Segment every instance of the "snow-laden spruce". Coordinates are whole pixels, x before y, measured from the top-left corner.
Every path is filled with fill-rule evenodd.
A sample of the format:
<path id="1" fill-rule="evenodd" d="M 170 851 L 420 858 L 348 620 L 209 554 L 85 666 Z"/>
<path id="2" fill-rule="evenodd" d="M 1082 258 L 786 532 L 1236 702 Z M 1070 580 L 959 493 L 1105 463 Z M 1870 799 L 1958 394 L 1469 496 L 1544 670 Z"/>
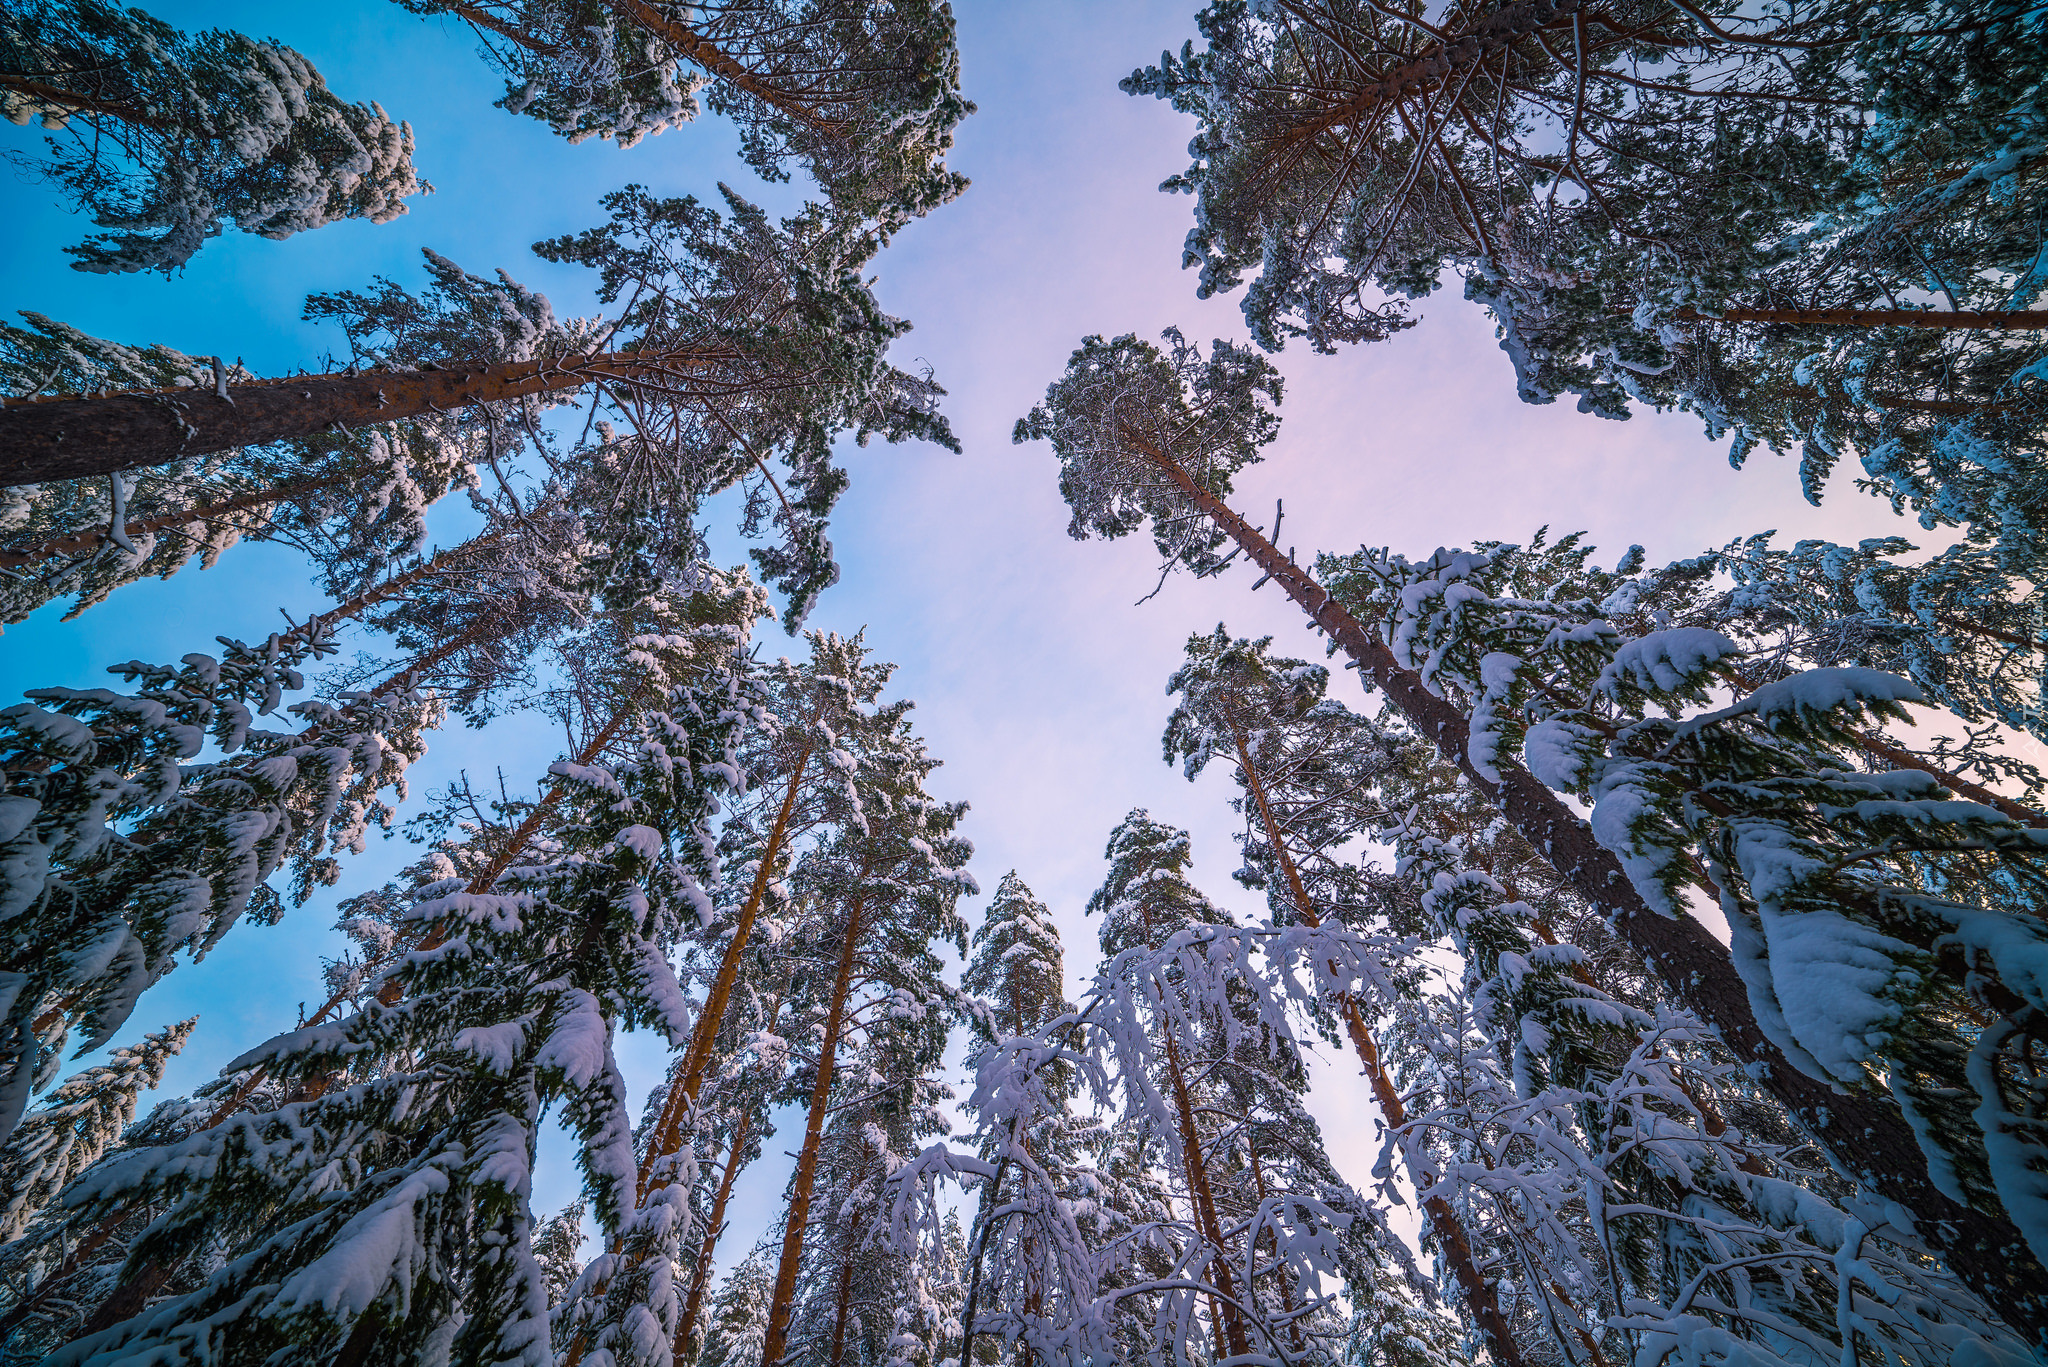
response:
<path id="1" fill-rule="evenodd" d="M 68 250 L 77 269 L 100 272 L 176 271 L 226 225 L 276 240 L 349 217 L 384 223 L 406 213 L 405 198 L 431 190 L 414 171 L 412 128 L 392 122 L 378 104 L 348 104 L 334 95 L 306 57 L 289 48 L 222 29 L 188 36 L 140 11 L 93 0 L 0 9 L 0 115 L 19 125 L 36 118 L 51 134 L 44 157 L 15 151 L 7 159 L 23 171 L 62 187 L 102 231 Z"/>
<path id="2" fill-rule="evenodd" d="M 357 1013 L 280 1035 L 232 1064 L 299 1084 L 280 1106 L 227 1116 L 182 1143 L 121 1155 L 74 1186 L 65 1199 L 85 1221 L 115 1217 L 139 1200 L 169 1207 L 129 1249 L 123 1287 L 189 1259 L 224 1229 L 237 1231 L 230 1247 L 200 1265 L 196 1286 L 112 1326 L 97 1314 L 62 1361 L 212 1361 L 220 1352 L 432 1356 L 441 1350 L 537 1364 L 552 1362 L 547 1278 L 532 1248 L 531 1147 L 545 1107 L 556 1106 L 575 1139 L 591 1210 L 615 1246 L 600 1277 L 611 1294 L 586 1317 L 585 1336 L 620 1362 L 665 1361 L 679 1306 L 670 1274 L 689 1217 L 685 1189 L 639 1207 L 632 1129 L 613 1048 L 619 1028 L 649 1028 L 680 1044 L 694 1017 L 668 958 L 672 945 L 701 924 L 713 847 L 708 828 L 732 773 L 733 671 L 743 667 L 746 632 L 764 605 L 758 589 L 739 578 L 681 598 L 608 641 L 593 641 L 573 723 L 587 737 L 577 755 L 552 766 L 548 796 L 435 851 L 416 870 L 404 921 L 408 944 Z"/>

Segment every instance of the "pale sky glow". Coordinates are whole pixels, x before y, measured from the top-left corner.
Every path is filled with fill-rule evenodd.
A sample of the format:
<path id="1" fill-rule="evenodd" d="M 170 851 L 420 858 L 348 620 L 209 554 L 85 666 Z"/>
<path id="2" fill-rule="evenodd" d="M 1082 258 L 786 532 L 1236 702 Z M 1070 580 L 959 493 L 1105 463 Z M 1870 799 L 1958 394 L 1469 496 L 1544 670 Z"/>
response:
<path id="1" fill-rule="evenodd" d="M 1322 646 L 1276 589 L 1247 592 L 1256 574 L 1239 566 L 1215 581 L 1176 579 L 1140 608 L 1158 573 L 1150 541 L 1071 542 L 1048 448 L 1011 446 L 1009 434 L 1085 332 L 1243 337 L 1235 298 L 1199 301 L 1178 257 L 1194 202 L 1153 188 L 1183 166 L 1190 123 L 1159 102 L 1122 96 L 1115 80 L 1192 35 L 1194 0 L 958 0 L 966 91 L 981 107 L 962 129 L 955 164 L 976 182 L 965 198 L 908 229 L 876 263 L 884 306 L 915 321 L 896 358 L 932 364 L 966 452 L 875 446 L 849 454 L 853 483 L 833 524 L 844 580 L 824 596 L 809 625 L 848 633 L 864 626 L 877 656 L 900 664 L 891 695 L 917 698 L 917 724 L 944 763 L 932 791 L 971 802 L 972 870 L 986 893 L 1013 867 L 1052 908 L 1066 943 L 1070 992 L 1079 992 L 1094 961 L 1095 928 L 1080 909 L 1101 878 L 1107 832 L 1133 806 L 1193 831 L 1198 885 L 1240 914 L 1262 914 L 1261 898 L 1237 886 L 1225 766 L 1191 785 L 1159 758 L 1168 678 L 1187 635 L 1218 623 L 1315 660 Z M 333 0 L 321 6 L 180 2 L 149 7 L 174 25 L 236 27 L 299 47 L 346 99 L 375 99 L 418 130 L 418 166 L 440 189 L 394 225 L 340 224 L 277 243 L 235 234 L 210 243 L 177 279 L 82 276 L 58 252 L 88 230 L 42 187 L 10 179 L 0 241 L 0 304 L 47 313 L 103 337 L 245 358 L 255 371 L 317 365 L 338 339 L 295 321 L 305 292 L 365 285 L 376 272 L 416 285 L 418 247 L 431 246 L 479 273 L 500 264 L 571 314 L 592 308 L 581 274 L 536 261 L 527 243 L 599 222 L 598 195 L 630 181 L 710 198 L 719 179 L 775 207 L 794 205 L 801 187 L 761 187 L 734 154 L 732 137 L 713 117 L 622 152 L 606 143 L 572 147 L 489 105 L 500 89 L 460 33 L 420 22 L 383 0 Z M 1845 464 L 1823 509 L 1804 504 L 1792 464 L 1762 454 L 1738 474 L 1688 417 L 1602 422 L 1570 408 L 1522 406 L 1488 320 L 1453 288 L 1419 306 L 1424 323 L 1389 342 L 1328 358 L 1290 349 L 1284 431 L 1268 462 L 1243 474 L 1234 504 L 1258 524 L 1286 499 L 1282 548 L 1347 551 L 1364 542 L 1418 554 L 1487 537 L 1520 540 L 1537 527 L 1590 531 L 1606 564 L 1638 541 L 1660 562 L 1766 529 L 1839 540 L 1919 530 L 1855 489 Z M 0 706 L 41 685 L 97 686 L 120 659 L 172 660 L 225 634 L 253 640 L 321 604 L 294 554 L 241 545 L 212 570 L 132 587 L 70 624 L 59 604 L 0 637 Z M 329 892 L 272 928 L 238 927 L 206 963 L 185 965 L 145 999 L 118 1043 L 196 1012 L 202 1021 L 166 1086 L 186 1091 L 316 1001 L 335 895 Z M 416 798 L 463 770 L 531 786 L 559 741 L 531 715 L 436 734 L 412 781 Z M 1368 1188 L 1374 1139 L 1365 1088 L 1342 1066 L 1325 1068 L 1311 1102 L 1348 1177 Z M 747 1172 L 720 1263 L 730 1267 L 771 1219 L 801 1123 L 784 1113 L 768 1160 Z M 417 855 L 401 838 L 348 863 L 340 895 L 372 888 Z M 537 1206 L 552 1211 L 574 1191 L 564 1145 L 545 1155 Z M 626 1048 L 637 1099 L 660 1072 L 662 1052 L 645 1037 Z M 1336 696 L 1361 705 L 1356 678 L 1333 665 Z M 31 146 L 32 130 L 3 127 L 4 146 Z M 801 653 L 770 626 L 766 653 Z M 464 522 L 453 511 L 435 523 L 452 542 Z"/>

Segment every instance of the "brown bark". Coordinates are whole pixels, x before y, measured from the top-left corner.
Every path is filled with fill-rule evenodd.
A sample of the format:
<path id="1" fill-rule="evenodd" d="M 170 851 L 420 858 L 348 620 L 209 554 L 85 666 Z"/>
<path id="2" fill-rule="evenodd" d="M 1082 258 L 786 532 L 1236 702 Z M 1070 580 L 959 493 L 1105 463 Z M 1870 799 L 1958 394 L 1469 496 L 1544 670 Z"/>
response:
<path id="1" fill-rule="evenodd" d="M 1730 307 L 1711 317 L 1689 309 L 1680 309 L 1671 316 L 1679 322 L 1702 323 L 1719 321 L 1872 328 L 1897 326 L 1945 330 L 2033 330 L 2048 328 L 2048 310 L 1957 312 L 1890 309 L 1758 309 Z"/>
<path id="2" fill-rule="evenodd" d="M 1415 57 L 1388 70 L 1379 80 L 1360 85 L 1347 99 L 1292 126 L 1278 144 L 1290 149 L 1327 131 L 1353 123 L 1388 102 L 1425 91 L 1474 66 L 1493 53 L 1523 37 L 1552 26 L 1565 26 L 1582 9 L 1585 0 L 1527 0 L 1497 9 L 1452 42 L 1435 44 Z"/>
<path id="3" fill-rule="evenodd" d="M 1521 1367 L 1522 1357 L 1511 1327 L 1499 1309 L 1497 1289 L 1480 1271 L 1469 1240 L 1454 1209 L 1438 1195 L 1424 1196 L 1423 1207 L 1469 1312 L 1495 1361 L 1506 1367 Z M 1356 1000 L 1347 994 L 1338 1001 L 1340 1013 L 1388 1126 L 1396 1130 L 1407 1123 L 1405 1107 L 1382 1060 Z M 1240 766 L 1290 890 L 1299 919 L 1312 929 L 1321 924 L 1293 859 L 1281 839 L 1277 823 L 1241 732 L 1234 733 Z M 1433 1172 L 1413 1172 L 1417 1187 L 1427 1187 L 1435 1181 Z"/>
<path id="4" fill-rule="evenodd" d="M 1220 1306 L 1222 1331 L 1230 1357 L 1248 1356 L 1249 1349 L 1234 1283 L 1234 1276 L 1221 1232 L 1193 1109 L 1185 1084 L 1184 1071 L 1175 1042 L 1169 1033 L 1164 1039 L 1168 1074 L 1182 1132 L 1183 1156 L 1200 1230 L 1214 1251 L 1209 1265 L 1217 1291 L 1225 1298 Z"/>
<path id="5" fill-rule="evenodd" d="M 1183 1160 L 1189 1183 L 1191 1202 L 1200 1231 L 1214 1251 L 1210 1265 L 1215 1271 L 1214 1287 L 1228 1300 L 1222 1303 L 1211 1297 L 1212 1328 L 1218 1337 L 1218 1356 L 1241 1356 L 1248 1353 L 1248 1343 L 1235 1300 L 1234 1279 L 1221 1233 L 1191 1101 L 1186 1090 L 1184 1070 L 1173 1035 L 1165 1033 L 1163 1040 L 1167 1058 L 1167 1070 L 1176 1106 L 1183 1143 Z M 1141 900 L 1141 913 L 1148 942 L 1159 943 L 1149 903 Z"/>
<path id="6" fill-rule="evenodd" d="M 639 1175 L 639 1187 L 644 1191 L 654 1163 L 674 1152 L 680 1141 L 681 1126 L 701 1092 L 741 961 L 795 807 L 810 753 L 808 745 L 798 754 L 783 801 L 764 848 L 761 862 L 693 1031 L 691 1044 L 678 1085 L 671 1088 L 652 1136 Z"/>
<path id="7" fill-rule="evenodd" d="M 684 1367 L 695 1358 L 698 1337 L 696 1328 L 709 1278 L 716 1245 L 724 1230 L 725 1213 L 747 1140 L 752 1114 L 750 1110 L 742 1110 L 736 1123 L 733 1141 L 710 1213 L 707 1228 L 694 1263 L 674 1356 L 676 1367 Z"/>
<path id="8" fill-rule="evenodd" d="M 845 1331 L 848 1316 L 853 1268 L 853 1248 L 842 1248 L 842 1265 L 837 1296 L 832 1347 L 828 1367 L 842 1367 Z M 849 1246 L 858 1223 L 857 1217 L 848 1223 L 848 1240 Z"/>
<path id="9" fill-rule="evenodd" d="M 1935 1188 L 1916 1138 L 1895 1105 L 1879 1095 L 1845 1093 L 1794 1068 L 1761 1032 L 1727 950 L 1690 916 L 1661 916 L 1642 901 L 1616 858 L 1595 840 L 1587 824 L 1521 766 L 1501 762 L 1498 781 L 1480 775 L 1467 754 L 1468 721 L 1453 705 L 1429 693 L 1415 673 L 1401 667 L 1383 642 L 1332 598 L 1331 594 L 1163 452 L 1134 440 L 1133 444 L 1302 608 L 1427 740 L 1488 798 L 1571 887 L 1605 915 L 1620 937 L 1634 949 L 1674 1001 L 1703 1019 L 1838 1166 L 1915 1216 L 1922 1235 L 1953 1272 L 2017 1331 L 2034 1343 L 2048 1342 L 2048 1273 L 2008 1216 L 1960 1206 Z"/>
<path id="10" fill-rule="evenodd" d="M 780 1363 L 786 1354 L 797 1277 L 825 1119 L 836 1062 L 836 1052 L 855 969 L 863 905 L 856 900 L 847 918 L 837 974 L 829 1004 L 806 1124 L 805 1137 L 795 1171 L 762 1358 L 763 1366 Z"/>
<path id="11" fill-rule="evenodd" d="M 2048 642 L 1957 618 L 1944 614 L 1935 614 L 1937 621 L 1951 628 L 1982 636 L 2037 653 L 2048 653 Z"/>
<path id="12" fill-rule="evenodd" d="M 690 376 L 739 358 L 724 347 L 686 347 L 668 351 L 609 353 L 440 369 L 309 375 L 229 386 L 226 400 L 210 389 L 186 388 L 95 396 L 57 396 L 0 402 L 0 487 L 103 475 L 207 453 L 310 436 L 337 427 L 352 428 L 471 405 L 575 389 L 602 379 L 653 388 L 673 387 Z"/>
<path id="13" fill-rule="evenodd" d="M 73 114 L 104 115 L 132 124 L 161 130 L 169 127 L 166 123 L 131 105 L 104 100 L 43 82 L 16 73 L 0 73 L 0 87 L 17 91 L 53 105 L 64 106 Z"/>
<path id="14" fill-rule="evenodd" d="M 131 538 L 157 531 L 198 523 L 269 505 L 321 489 L 339 481 L 339 477 L 303 481 L 247 492 L 215 503 L 190 506 L 123 524 L 123 533 Z M 20 549 L 0 551 L 0 569 L 20 569 L 52 559 L 89 553 L 112 539 L 108 527 L 95 527 L 48 538 Z"/>
<path id="15" fill-rule="evenodd" d="M 613 9 L 663 40 L 681 55 L 711 73 L 804 124 L 816 128 L 828 128 L 832 123 L 801 99 L 762 80 L 690 27 L 665 15 L 647 0 L 608 0 Z"/>

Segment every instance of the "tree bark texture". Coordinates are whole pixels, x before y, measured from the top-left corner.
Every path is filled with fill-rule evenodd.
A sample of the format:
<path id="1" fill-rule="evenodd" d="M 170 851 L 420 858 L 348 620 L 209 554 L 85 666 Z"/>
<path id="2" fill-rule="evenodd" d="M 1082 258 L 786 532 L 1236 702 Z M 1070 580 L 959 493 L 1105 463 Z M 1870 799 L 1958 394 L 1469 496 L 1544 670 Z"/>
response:
<path id="1" fill-rule="evenodd" d="M 265 444 L 473 405 L 575 389 L 602 379 L 657 389 L 739 357 L 728 348 L 692 347 L 666 351 L 613 353 L 423 370 L 395 370 L 288 377 L 227 387 L 227 397 L 199 387 L 95 396 L 59 396 L 0 402 L 0 487 L 97 476 L 245 446 Z"/>
<path id="2" fill-rule="evenodd" d="M 1221 1232 L 1194 1112 L 1185 1084 L 1184 1071 L 1174 1039 L 1168 1034 L 1164 1039 L 1169 1077 L 1182 1132 L 1183 1159 L 1201 1233 L 1214 1250 L 1209 1266 L 1217 1290 L 1224 1299 L 1220 1306 L 1221 1332 L 1231 1357 L 1247 1357 L 1249 1349 L 1234 1283 L 1234 1275 Z"/>
<path id="3" fill-rule="evenodd" d="M 694 1263 L 674 1356 L 675 1367 L 686 1367 L 695 1360 L 698 1336 L 696 1326 L 709 1280 L 716 1245 L 724 1230 L 726 1210 L 748 1136 L 752 1112 L 743 1109 L 736 1123 L 733 1141 L 710 1213 L 707 1228 Z"/>
<path id="4" fill-rule="evenodd" d="M 679 54 L 709 72 L 802 123 L 819 129 L 830 125 L 817 111 L 791 94 L 765 82 L 689 26 L 667 16 L 646 0 L 610 0 L 610 7 L 658 37 Z"/>
<path id="5" fill-rule="evenodd" d="M 733 934 L 696 1021 L 681 1078 L 665 1099 L 663 1110 L 652 1136 L 639 1176 L 639 1186 L 644 1193 L 655 1163 L 673 1153 L 680 1143 L 682 1125 L 701 1092 L 739 968 L 799 794 L 811 749 L 807 745 L 799 754 L 747 899 L 736 921 Z"/>
<path id="6" fill-rule="evenodd" d="M 1481 1274 L 1469 1240 L 1455 1211 L 1440 1195 L 1423 1196 L 1423 1207 L 1468 1310 L 1494 1361 L 1504 1367 L 1522 1367 L 1523 1358 L 1512 1330 L 1499 1308 L 1497 1288 Z M 1385 1067 L 1356 1000 L 1347 993 L 1337 1006 L 1380 1108 L 1390 1128 L 1397 1129 L 1408 1123 L 1404 1104 Z M 1292 896 L 1299 919 L 1312 929 L 1321 924 L 1292 857 L 1283 844 L 1277 822 L 1241 731 L 1234 733 L 1240 766 Z M 1412 1174 L 1419 1189 L 1433 1185 L 1436 1175 L 1418 1170 Z"/>
<path id="7" fill-rule="evenodd" d="M 1888 309 L 1871 310 L 1836 308 L 1806 309 L 1760 309 L 1731 307 L 1711 316 L 1683 308 L 1672 315 L 1677 321 L 1695 323 L 1718 321 L 1869 328 L 1898 327 L 1945 330 L 2035 330 L 2048 328 L 2048 310 L 1960 312 Z M 1936 412 L 1950 411 L 1923 401 L 1910 402 Z M 1889 404 L 1879 400 L 1882 406 L 1905 406 L 1905 401 Z"/>
<path id="8" fill-rule="evenodd" d="M 795 1291 L 826 1113 L 836 1064 L 836 1051 L 854 976 L 863 905 L 856 900 L 847 919 L 835 983 L 829 1003 L 804 1138 L 794 1177 L 762 1358 L 763 1367 L 772 1367 L 786 1357 Z"/>
<path id="9" fill-rule="evenodd" d="M 1919 1143 L 1895 1105 L 1883 1097 L 1846 1093 L 1793 1067 L 1758 1028 L 1744 987 L 1725 948 L 1690 916 L 1662 917 L 1641 900 L 1616 858 L 1596 841 L 1586 823 L 1522 767 L 1503 761 L 1498 782 L 1478 774 L 1467 752 L 1468 724 L 1456 707 L 1430 693 L 1415 672 L 1400 667 L 1386 644 L 1224 502 L 1197 485 L 1178 463 L 1156 448 L 1133 445 L 1285 591 L 1429 741 L 1500 809 L 1521 835 L 1576 892 L 1601 911 L 1676 1002 L 1709 1024 L 1758 1082 L 1784 1105 L 1840 1169 L 1912 1214 L 1921 1235 L 1958 1277 L 2016 1331 L 2037 1344 L 2048 1343 L 2048 1274 L 2008 1215 L 1964 1207 L 1934 1188 Z"/>

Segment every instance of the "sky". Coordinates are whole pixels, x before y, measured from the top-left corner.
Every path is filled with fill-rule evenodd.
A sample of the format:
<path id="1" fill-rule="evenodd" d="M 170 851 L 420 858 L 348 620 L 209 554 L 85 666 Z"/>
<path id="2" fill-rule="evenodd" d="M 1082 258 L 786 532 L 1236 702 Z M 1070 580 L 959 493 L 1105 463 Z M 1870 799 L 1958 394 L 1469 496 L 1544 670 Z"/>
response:
<path id="1" fill-rule="evenodd" d="M 891 359 L 933 367 L 963 453 L 921 444 L 856 448 L 832 533 L 843 572 L 806 626 L 846 633 L 865 627 L 877 657 L 899 664 L 890 695 L 917 699 L 917 724 L 944 766 L 929 783 L 937 797 L 967 800 L 981 896 L 962 906 L 972 924 L 1006 870 L 1015 869 L 1051 908 L 1066 943 L 1069 993 L 1081 991 L 1097 955 L 1083 904 L 1102 879 L 1107 833 L 1133 807 L 1192 831 L 1196 882 L 1215 900 L 1249 918 L 1263 901 L 1234 883 L 1232 787 L 1221 766 L 1192 784 L 1160 759 L 1168 679 L 1190 634 L 1228 626 L 1310 659 L 1321 652 L 1295 608 L 1243 566 L 1199 583 L 1179 576 L 1141 607 L 1159 572 L 1149 540 L 1073 542 L 1047 447 L 1011 445 L 1010 432 L 1087 333 L 1244 338 L 1235 297 L 1199 301 L 1178 260 L 1193 201 L 1155 188 L 1184 167 L 1192 123 L 1160 102 L 1121 95 L 1117 79 L 1193 36 L 1193 0 L 957 0 L 965 91 L 980 108 L 961 128 L 953 164 L 974 181 L 963 198 L 904 230 L 875 263 L 882 305 L 916 324 Z M 149 11 L 180 28 L 232 27 L 298 48 L 344 99 L 374 99 L 415 127 L 419 170 L 437 189 L 393 224 L 342 223 L 277 242 L 232 233 L 210 242 L 177 277 L 95 276 L 71 270 L 60 250 L 90 229 L 51 189 L 10 171 L 0 183 L 0 307 L 45 313 L 103 338 L 241 358 L 257 373 L 320 367 L 341 338 L 298 318 L 307 292 L 363 287 L 377 274 L 417 287 L 423 246 L 482 274 L 497 267 L 550 295 L 560 316 L 596 311 L 588 275 L 534 258 L 531 242 L 598 224 L 600 196 L 627 183 L 714 199 L 720 181 L 775 211 L 794 211 L 804 185 L 763 185 L 739 159 L 733 132 L 713 117 L 623 150 L 597 140 L 573 146 L 491 105 L 503 89 L 464 35 L 377 0 L 331 0 L 321 5 L 158 2 Z M 1452 287 L 1419 304 L 1420 324 L 1390 341 L 1328 357 L 1290 349 L 1281 439 L 1237 481 L 1236 506 L 1261 525 L 1285 499 L 1284 548 L 1343 551 L 1367 544 L 1409 552 L 1583 529 L 1610 564 L 1635 542 L 1665 561 L 1764 530 L 1842 540 L 1919 531 L 1855 489 L 1844 467 L 1818 509 L 1801 500 L 1794 463 L 1759 454 L 1739 473 L 1689 416 L 1638 416 L 1622 424 L 1519 400 L 1489 320 Z M 58 603 L 0 636 L 0 706 L 32 687 L 104 685 L 111 663 L 174 660 L 225 635 L 252 641 L 324 606 L 300 557 L 280 547 L 235 546 L 215 568 L 133 586 L 70 623 Z M 399 837 L 350 860 L 340 885 L 270 927 L 238 926 L 205 961 L 183 965 L 145 998 L 117 1045 L 193 1013 L 200 1024 L 164 1082 L 167 1096 L 188 1090 L 322 1000 L 321 955 L 336 953 L 333 902 L 395 876 L 419 851 Z M 557 735 L 531 713 L 436 733 L 411 779 L 416 798 L 464 773 L 533 784 L 557 753 Z M 1319 1067 L 1311 1101 L 1340 1168 L 1364 1189 L 1376 1150 L 1366 1089 L 1342 1058 Z M 730 1267 L 774 1218 L 801 1118 L 785 1112 L 766 1158 L 742 1177 L 720 1263 Z M 566 1142 L 542 1152 L 535 1205 L 552 1211 L 574 1195 Z M 636 1103 L 665 1064 L 660 1045 L 642 1035 L 621 1047 Z M 442 545 L 461 538 L 464 514 L 451 508 L 433 522 Z M 0 124 L 0 149 L 34 150 L 37 133 Z M 1334 695 L 1362 705 L 1356 675 L 1335 669 Z M 763 627 L 767 654 L 802 652 L 774 626 Z"/>

